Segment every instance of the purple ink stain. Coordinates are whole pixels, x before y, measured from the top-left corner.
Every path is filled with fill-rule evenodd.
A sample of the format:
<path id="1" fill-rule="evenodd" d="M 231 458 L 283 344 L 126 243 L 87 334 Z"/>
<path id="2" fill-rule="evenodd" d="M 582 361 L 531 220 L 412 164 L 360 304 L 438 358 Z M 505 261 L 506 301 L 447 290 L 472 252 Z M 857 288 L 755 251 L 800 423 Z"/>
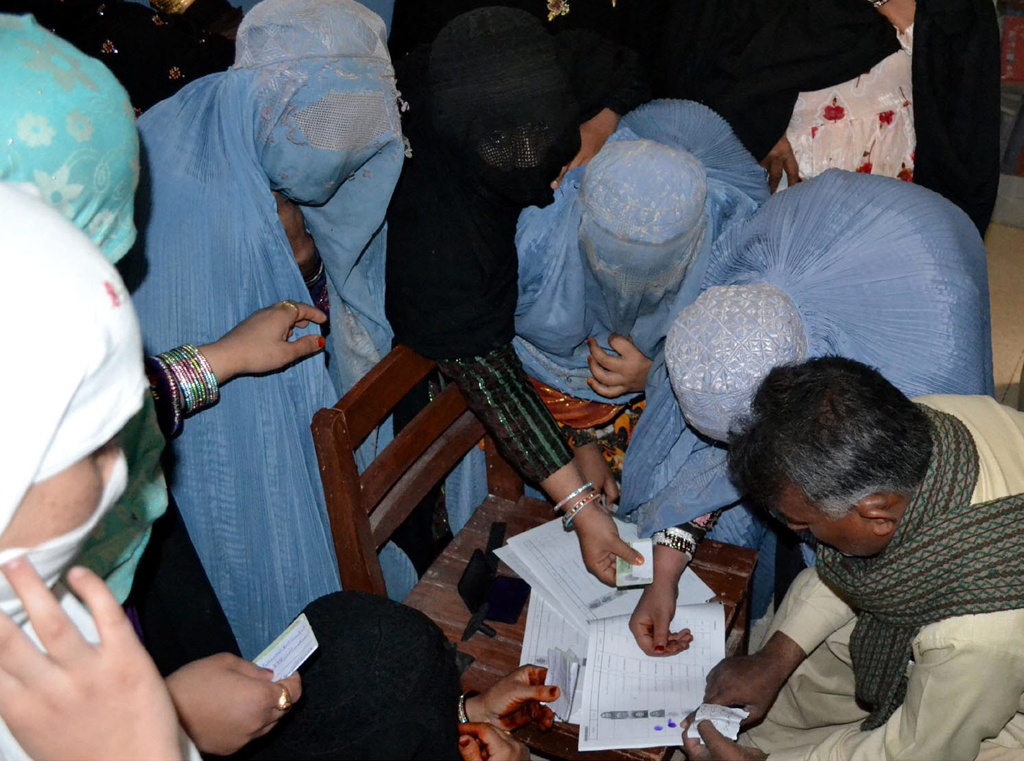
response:
<path id="1" fill-rule="evenodd" d="M 673 720 L 669 720 L 668 723 L 668 727 L 672 728 L 676 728 L 678 726 Z"/>
<path id="2" fill-rule="evenodd" d="M 654 728 L 655 731 L 662 731 L 663 729 L 664 728 L 660 725 L 655 725 Z"/>

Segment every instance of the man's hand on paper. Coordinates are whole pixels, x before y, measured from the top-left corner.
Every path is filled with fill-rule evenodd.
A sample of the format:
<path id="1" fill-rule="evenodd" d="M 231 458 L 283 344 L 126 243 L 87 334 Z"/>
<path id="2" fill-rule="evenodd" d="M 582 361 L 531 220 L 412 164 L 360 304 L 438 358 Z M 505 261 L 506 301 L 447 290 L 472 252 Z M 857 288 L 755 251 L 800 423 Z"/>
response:
<path id="1" fill-rule="evenodd" d="M 764 718 L 788 678 L 807 656 L 794 641 L 780 632 L 776 632 L 760 651 L 752 655 L 727 658 L 712 669 L 707 678 L 707 685 L 704 699 L 706 703 L 729 706 L 742 706 L 750 715 L 743 725 L 755 725 Z"/>
<path id="2" fill-rule="evenodd" d="M 514 730 L 535 721 L 543 731 L 550 729 L 554 720 L 554 712 L 542 703 L 557 700 L 560 692 L 558 687 L 544 685 L 547 669 L 532 665 L 525 665 L 507 675 L 482 694 L 466 700 L 466 713 L 471 722 L 491 725 L 501 730 Z"/>
<path id="3" fill-rule="evenodd" d="M 505 732 L 488 724 L 474 723 L 459 724 L 459 752 L 463 761 L 528 761 L 530 757 L 529 749 Z"/>
<path id="4" fill-rule="evenodd" d="M 630 619 L 629 627 L 642 651 L 649 656 L 672 656 L 687 649 L 694 638 L 687 628 L 675 633 L 670 632 L 670 625 L 676 611 L 678 581 L 688 562 L 687 556 L 668 547 L 656 545 L 654 549 L 654 581 L 646 587 Z"/>
<path id="5" fill-rule="evenodd" d="M 574 459 L 584 481 L 592 483 L 597 490 L 603 494 L 607 505 L 611 505 L 617 502 L 620 492 L 618 484 L 598 444 L 593 442 L 574 448 Z"/>
<path id="6" fill-rule="evenodd" d="M 718 732 L 710 721 L 703 721 L 697 726 L 703 742 L 687 737 L 686 731 L 693 716 L 692 713 L 683 724 L 683 749 L 688 761 L 765 761 L 768 757 L 764 752 L 753 748 L 745 748 L 726 738 Z"/>
<path id="7" fill-rule="evenodd" d="M 270 732 L 287 713 L 277 708 L 283 689 L 287 689 L 293 705 L 299 700 L 302 692 L 301 679 L 298 673 L 275 683 L 271 672 L 232 654 L 221 653 L 186 664 L 167 678 L 166 683 L 182 725 L 201 751 L 217 755 L 231 755 L 251 741 Z"/>
<path id="8" fill-rule="evenodd" d="M 573 525 L 578 537 L 584 562 L 588 570 L 601 581 L 610 586 L 615 586 L 616 557 L 620 557 L 634 565 L 639 565 L 647 560 L 620 537 L 612 515 L 595 504 L 582 509 L 573 521 Z"/>

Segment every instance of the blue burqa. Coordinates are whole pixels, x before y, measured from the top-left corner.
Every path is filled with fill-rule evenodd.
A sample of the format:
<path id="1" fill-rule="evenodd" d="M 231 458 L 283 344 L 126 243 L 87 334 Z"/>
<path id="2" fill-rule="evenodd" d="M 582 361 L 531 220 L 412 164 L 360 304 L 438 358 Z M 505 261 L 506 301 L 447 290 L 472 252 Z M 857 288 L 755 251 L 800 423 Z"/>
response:
<path id="1" fill-rule="evenodd" d="M 654 363 L 649 378 L 667 378 L 661 351 L 671 319 L 697 296 L 714 243 L 725 230 L 747 218 L 769 197 L 764 172 L 737 140 L 726 122 L 706 107 L 687 101 L 663 100 L 644 105 L 624 117 L 618 130 L 588 168 L 569 172 L 548 207 L 525 209 L 520 216 L 516 239 L 519 258 L 519 294 L 516 315 L 516 349 L 529 376 L 574 397 L 601 402 L 624 403 L 630 395 L 610 400 L 597 394 L 585 383 L 589 376 L 587 339 L 592 337 L 609 353 L 609 333 L 625 334 Z M 653 159 L 641 165 L 628 155 L 611 164 L 601 155 L 621 147 L 616 143 L 641 140 L 657 143 L 684 154 L 679 161 Z M 667 241 L 649 241 L 651 228 L 672 209 L 673 193 L 681 205 L 703 194 L 703 206 L 689 220 L 680 215 L 675 236 Z M 599 182 L 619 188 L 622 204 L 599 198 L 597 213 L 587 212 L 580 191 L 585 172 L 600 172 Z M 585 242 L 598 248 L 603 270 L 598 272 L 587 255 Z M 668 246 L 686 266 L 676 270 L 662 253 Z M 695 163 L 703 170 L 681 180 L 679 175 Z M 650 262 L 668 265 L 653 273 Z M 596 215 L 601 222 L 586 227 Z"/>
<path id="2" fill-rule="evenodd" d="M 327 269 L 331 307 L 329 361 L 318 355 L 271 376 L 238 378 L 224 389 L 219 405 L 190 419 L 182 436 L 174 443 L 170 485 L 200 557 L 246 658 L 258 653 L 313 599 L 341 588 L 310 429 L 314 412 L 332 404 L 390 348 L 391 332 L 384 316 L 384 215 L 404 157 L 394 78 L 380 19 L 352 0 L 266 0 L 248 14 L 239 30 L 235 67 L 198 81 L 147 112 L 139 121 L 149 185 L 139 193 L 143 213 L 140 244 L 129 279 L 140 282 L 134 295 L 148 351 L 163 351 L 186 342 L 198 345 L 214 341 L 254 311 L 285 299 L 310 300 L 276 210 L 273 189 L 298 202 Z M 416 580 L 410 563 L 395 547 L 387 546 L 381 556 L 391 596 L 401 599 Z"/>
<path id="3" fill-rule="evenodd" d="M 772 197 L 747 224 L 730 229 L 717 243 L 704 277 L 703 287 L 768 283 L 787 295 L 799 314 L 806 334 L 807 356 L 840 355 L 874 366 L 906 394 L 993 394 L 987 274 L 984 245 L 970 219 L 957 207 L 934 192 L 892 179 L 832 170 Z M 636 519 L 643 536 L 737 502 L 741 495 L 727 477 L 725 446 L 704 438 L 688 427 L 668 379 L 647 391 L 647 406 L 634 432 L 625 459 L 621 508 Z M 742 503 L 722 517 L 726 527 L 758 520 Z M 725 537 L 755 545 L 773 534 L 750 531 L 747 537 L 735 535 Z M 722 340 L 730 340 L 731 325 L 721 325 Z M 746 521 L 730 520 L 730 515 L 747 515 Z M 716 427 L 728 429 L 727 420 Z"/>

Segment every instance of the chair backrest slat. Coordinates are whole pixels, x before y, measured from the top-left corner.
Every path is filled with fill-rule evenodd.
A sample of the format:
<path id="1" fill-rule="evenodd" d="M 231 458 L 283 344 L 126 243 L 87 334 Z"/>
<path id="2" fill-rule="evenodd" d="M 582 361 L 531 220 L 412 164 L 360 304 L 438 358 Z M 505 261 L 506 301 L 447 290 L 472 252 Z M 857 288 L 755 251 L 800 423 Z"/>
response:
<path id="1" fill-rule="evenodd" d="M 428 449 L 459 417 L 467 408 L 466 402 L 456 386 L 450 385 L 425 408 L 419 412 L 367 468 L 361 476 L 363 502 L 372 515 L 381 500 L 416 460 L 423 456 Z"/>
<path id="2" fill-rule="evenodd" d="M 369 519 L 371 532 L 378 547 L 382 546 L 432 488 L 450 472 L 473 446 L 477 445 L 486 433 L 483 426 L 468 408 L 427 450 L 405 473 L 371 513 Z"/>
<path id="3" fill-rule="evenodd" d="M 374 429 L 378 427 L 403 397 L 436 367 L 436 363 L 403 346 L 394 349 L 351 389 L 334 407 L 345 414 L 349 432 L 354 445 L 357 449 Z"/>

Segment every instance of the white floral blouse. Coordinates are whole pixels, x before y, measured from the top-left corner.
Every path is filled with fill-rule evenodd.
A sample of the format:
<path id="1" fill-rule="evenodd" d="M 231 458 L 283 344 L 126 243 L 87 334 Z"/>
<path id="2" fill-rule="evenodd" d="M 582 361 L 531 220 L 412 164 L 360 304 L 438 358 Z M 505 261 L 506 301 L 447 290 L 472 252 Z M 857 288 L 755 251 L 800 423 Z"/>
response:
<path id="1" fill-rule="evenodd" d="M 802 179 L 811 178 L 830 168 L 835 168 L 894 177 L 912 182 L 916 141 L 912 100 L 912 73 L 913 25 L 904 32 L 896 32 L 901 48 L 864 74 L 850 81 L 814 92 L 800 93 L 786 134 L 797 159 Z"/>

